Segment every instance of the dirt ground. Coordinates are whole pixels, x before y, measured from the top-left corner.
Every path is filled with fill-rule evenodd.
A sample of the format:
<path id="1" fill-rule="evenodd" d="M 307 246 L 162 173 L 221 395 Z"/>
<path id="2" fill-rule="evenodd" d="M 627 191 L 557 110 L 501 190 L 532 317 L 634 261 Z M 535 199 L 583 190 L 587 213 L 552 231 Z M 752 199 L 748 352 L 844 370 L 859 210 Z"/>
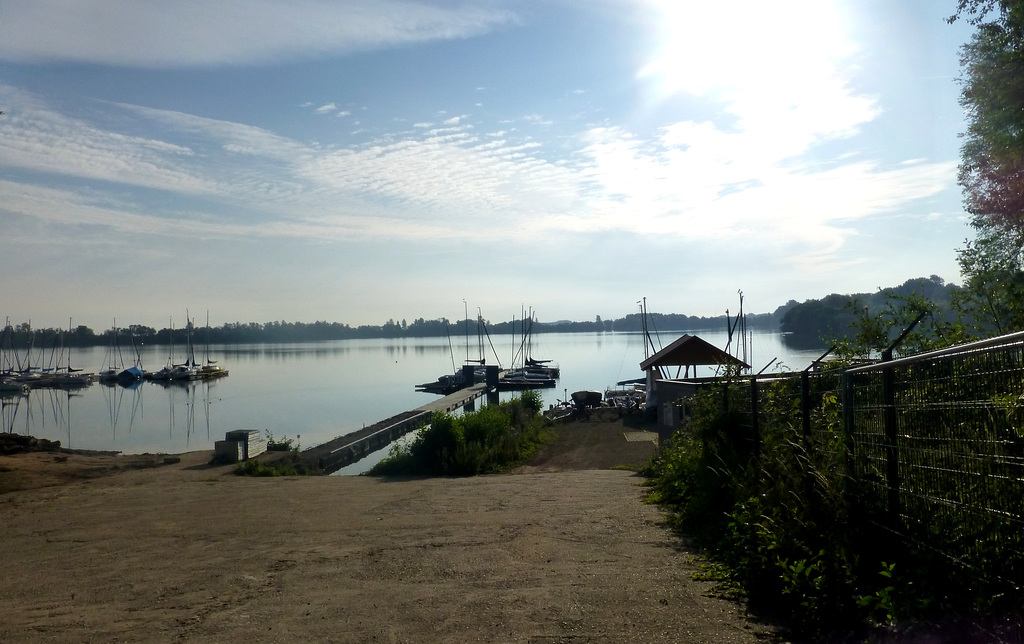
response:
<path id="1" fill-rule="evenodd" d="M 0 642 L 165 642 L 174 640 L 230 642 L 477 642 L 566 643 L 755 642 L 773 638 L 770 630 L 747 619 L 739 605 L 711 596 L 709 584 L 691 578 L 699 564 L 663 524 L 658 509 L 644 503 L 640 477 L 618 466 L 643 464 L 654 449 L 654 436 L 613 416 L 598 416 L 559 427 L 557 437 L 529 463 L 509 474 L 457 479 L 381 479 L 365 477 L 304 477 L 263 479 L 234 476 L 231 466 L 209 466 L 210 452 L 188 453 L 177 457 L 93 455 L 35 452 L 0 457 L 0 530 L 4 559 L 0 585 Z"/>

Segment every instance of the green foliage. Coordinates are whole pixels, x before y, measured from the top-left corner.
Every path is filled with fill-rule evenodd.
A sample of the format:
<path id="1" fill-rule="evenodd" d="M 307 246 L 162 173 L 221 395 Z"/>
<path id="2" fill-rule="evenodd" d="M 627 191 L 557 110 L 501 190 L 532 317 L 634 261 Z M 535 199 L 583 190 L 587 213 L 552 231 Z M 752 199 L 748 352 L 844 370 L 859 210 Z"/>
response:
<path id="1" fill-rule="evenodd" d="M 672 437 L 646 472 L 651 500 L 667 507 L 679 528 L 693 537 L 715 563 L 715 569 L 727 571 L 729 578 L 740 585 L 752 606 L 768 609 L 787 618 L 795 636 L 821 640 L 836 630 L 854 629 L 866 621 L 888 622 L 921 612 L 928 604 L 908 579 L 900 584 L 879 585 L 877 572 L 882 560 L 895 561 L 892 544 L 858 516 L 856 502 L 857 489 L 847 472 L 845 443 L 841 430 L 841 407 L 834 392 L 822 395 L 814 408 L 811 434 L 803 434 L 796 378 L 762 385 L 759 449 L 752 449 L 749 417 L 727 409 L 739 409 L 744 388 L 741 382 L 725 383 L 696 396 L 691 422 Z M 726 408 L 721 399 L 728 395 L 738 398 Z M 894 564 L 885 564 L 891 578 Z"/>
<path id="2" fill-rule="evenodd" d="M 958 304 L 967 333 L 976 336 L 1006 333 L 1024 329 L 1024 163 L 1024 3 L 1020 0 L 960 0 L 951 22 L 963 16 L 976 28 L 973 38 L 962 48 L 961 65 L 963 71 L 961 101 L 967 116 L 967 127 L 961 152 L 959 182 L 963 189 L 966 209 L 971 215 L 977 238 L 958 251 L 958 261 L 965 280 L 964 293 Z"/>
<path id="3" fill-rule="evenodd" d="M 848 360 L 878 357 L 881 352 L 895 344 L 894 357 L 913 354 L 948 346 L 967 339 L 963 325 L 949 314 L 950 308 L 944 310 L 936 302 L 912 293 L 904 295 L 888 295 L 883 306 L 873 311 L 865 307 L 851 327 L 851 332 L 844 337 L 833 337 L 828 341 L 835 348 L 835 353 L 841 360 Z M 950 305 L 960 296 L 957 290 Z M 902 340 L 895 342 L 906 332 Z"/>
<path id="4" fill-rule="evenodd" d="M 1024 419 L 1024 398 L 1018 392 L 988 394 L 988 404 L 968 420 L 961 409 L 956 418 L 961 458 L 985 444 L 977 458 L 964 458 L 959 469 L 974 468 L 978 475 L 965 490 L 956 475 L 937 481 L 933 467 L 906 468 L 902 487 L 949 501 L 945 504 L 917 504 L 914 495 L 907 495 L 899 518 L 878 511 L 878 481 L 884 476 L 877 456 L 848 449 L 839 394 L 840 374 L 829 372 L 817 374 L 810 392 L 810 429 L 805 430 L 798 377 L 759 383 L 758 394 L 758 441 L 753 440 L 749 383 L 733 379 L 704 390 L 692 402 L 692 419 L 665 444 L 646 471 L 650 500 L 664 505 L 677 526 L 704 548 L 716 572 L 740 586 L 751 605 L 785 617 L 795 636 L 821 642 L 835 632 L 849 632 L 868 625 L 890 625 L 957 612 L 1016 609 L 1016 598 L 1002 580 L 1020 579 L 1020 534 L 995 513 L 964 513 L 971 500 L 986 499 L 991 509 L 1014 509 L 1019 501 L 992 459 L 992 440 L 1007 445 L 1019 440 Z M 916 436 L 919 450 L 927 448 L 929 437 L 938 439 L 947 417 L 926 416 L 927 432 Z M 927 395 L 946 402 L 950 393 L 944 381 L 932 380 Z M 983 377 L 972 362 L 974 383 Z"/>
<path id="5" fill-rule="evenodd" d="M 977 216 L 972 222 L 977 238 L 958 251 L 958 261 L 964 281 L 963 286 L 949 288 L 944 299 L 936 296 L 933 288 L 884 292 L 885 300 L 870 306 L 862 305 L 861 300 L 851 300 L 848 307 L 855 317 L 850 321 L 846 332 L 826 336 L 826 343 L 836 347 L 836 353 L 843 359 L 877 357 L 880 351 L 888 346 L 924 312 L 924 316 L 896 349 L 896 356 L 912 354 L 1024 329 L 1024 231 L 1006 231 Z"/>
<path id="6" fill-rule="evenodd" d="M 962 287 L 946 285 L 937 277 L 909 281 L 900 287 L 881 290 L 873 296 L 831 296 L 821 301 L 812 301 L 792 307 L 783 319 L 782 330 L 795 333 L 795 343 L 815 332 L 823 345 L 835 347 L 835 355 L 845 362 L 868 358 L 877 358 L 882 350 L 890 346 L 923 312 L 924 316 L 896 348 L 895 356 L 913 354 L 1024 329 L 1024 231 L 1006 231 L 977 216 L 972 222 L 977 237 L 956 252 L 964 281 Z"/>
<path id="7" fill-rule="evenodd" d="M 790 308 L 783 316 L 780 323 L 780 330 L 791 335 L 789 339 L 801 345 L 818 346 L 829 336 L 844 335 L 855 320 L 855 316 L 851 311 L 851 305 L 857 296 L 832 294 L 820 299 L 811 299 Z"/>
<path id="8" fill-rule="evenodd" d="M 269 430 L 266 430 L 267 448 L 268 451 L 282 451 L 299 450 L 299 447 L 295 440 L 285 437 L 277 440 Z"/>
<path id="9" fill-rule="evenodd" d="M 976 239 L 958 251 L 958 260 L 964 280 L 964 290 L 957 302 L 959 310 L 964 312 L 964 322 L 971 335 L 982 336 L 994 333 L 1005 333 L 1024 329 L 1024 231 L 1009 232 L 986 222 L 983 218 L 975 217 L 972 224 L 976 231 Z"/>
<path id="10" fill-rule="evenodd" d="M 535 390 L 526 390 L 521 393 L 520 398 L 522 406 L 534 413 L 539 413 L 543 407 L 543 398 L 539 391 Z"/>
<path id="11" fill-rule="evenodd" d="M 896 589 L 892 582 L 894 578 L 894 570 L 897 564 L 888 564 L 883 561 L 879 574 L 883 579 L 883 586 L 870 595 L 863 595 L 858 600 L 859 605 L 870 610 L 877 622 L 886 623 L 892 623 L 896 620 L 894 607 L 893 596 Z"/>
<path id="12" fill-rule="evenodd" d="M 951 21 L 964 14 L 976 28 L 974 35 L 961 51 L 962 85 L 961 102 L 967 116 L 967 127 L 961 152 L 959 183 L 963 187 L 966 210 L 987 224 L 1009 232 L 1024 232 L 1024 3 L 1019 0 L 961 0 Z"/>
<path id="13" fill-rule="evenodd" d="M 370 475 L 434 475 L 467 476 L 497 471 L 526 458 L 547 438 L 548 423 L 539 412 L 539 397 L 526 395 L 497 405 L 488 405 L 475 412 L 458 417 L 436 411 L 432 416 L 429 425 L 420 432 L 415 439 L 405 446 L 396 446 L 388 457 L 369 471 Z"/>
<path id="14" fill-rule="evenodd" d="M 908 316 L 905 312 L 914 311 L 905 322 L 909 323 L 919 310 L 928 310 L 930 315 L 919 336 L 940 340 L 949 334 L 949 329 L 958 317 L 953 304 L 961 287 L 947 283 L 937 275 L 907 280 L 899 286 L 878 289 L 877 293 L 864 293 L 849 295 L 832 294 L 822 299 L 793 304 L 782 317 L 779 329 L 787 334 L 787 344 L 810 347 L 846 346 L 864 347 L 865 351 L 876 350 L 886 346 L 899 331 L 899 323 Z"/>

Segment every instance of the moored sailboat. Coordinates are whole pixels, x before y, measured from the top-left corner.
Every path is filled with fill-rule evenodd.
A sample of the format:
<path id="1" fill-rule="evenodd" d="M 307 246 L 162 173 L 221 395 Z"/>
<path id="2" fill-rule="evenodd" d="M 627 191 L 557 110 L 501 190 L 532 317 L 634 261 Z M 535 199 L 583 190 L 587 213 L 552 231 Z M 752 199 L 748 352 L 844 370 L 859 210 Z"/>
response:
<path id="1" fill-rule="evenodd" d="M 186 355 L 184 364 L 176 364 L 170 374 L 169 379 L 173 381 L 180 381 L 197 380 L 202 378 L 201 368 L 196 362 L 192 334 L 193 323 L 186 312 Z"/>
<path id="2" fill-rule="evenodd" d="M 141 354 L 135 342 L 134 326 L 129 325 L 129 333 L 135 355 L 135 362 L 133 366 L 123 369 L 118 375 L 118 383 L 124 386 L 143 379 L 146 373 L 142 366 Z"/>
<path id="3" fill-rule="evenodd" d="M 71 348 L 72 320 L 69 318 L 69 325 L 66 361 L 65 365 L 63 333 L 59 333 L 55 349 L 57 354 L 50 381 L 53 386 L 60 388 L 74 389 L 89 386 L 93 383 L 93 374 L 80 369 L 73 368 L 71 361 Z"/>
<path id="4" fill-rule="evenodd" d="M 206 334 L 206 343 L 204 355 L 204 363 L 200 368 L 201 378 L 208 379 L 223 377 L 228 375 L 228 370 L 222 366 L 216 364 L 216 361 L 211 359 L 210 354 L 210 336 L 209 313 L 207 311 Z"/>
<path id="5" fill-rule="evenodd" d="M 118 338 L 118 331 L 115 320 L 110 333 L 110 341 L 105 358 L 106 367 L 101 369 L 98 373 L 98 378 L 101 383 L 113 383 L 117 381 L 119 375 L 124 369 L 124 361 L 120 349 Z"/>

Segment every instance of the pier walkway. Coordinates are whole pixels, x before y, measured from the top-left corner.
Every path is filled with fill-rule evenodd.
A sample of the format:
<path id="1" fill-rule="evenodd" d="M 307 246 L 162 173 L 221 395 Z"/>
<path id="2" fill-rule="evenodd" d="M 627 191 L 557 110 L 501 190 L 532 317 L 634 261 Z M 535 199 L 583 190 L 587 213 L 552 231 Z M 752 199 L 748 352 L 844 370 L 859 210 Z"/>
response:
<path id="1" fill-rule="evenodd" d="M 429 420 L 431 414 L 437 411 L 447 413 L 471 403 L 488 393 L 489 389 L 486 384 L 476 384 L 432 401 L 414 409 L 391 417 L 356 431 L 302 451 L 301 457 L 304 462 L 326 473 L 330 473 L 359 460 L 368 454 L 382 448 L 408 433 L 417 429 Z"/>

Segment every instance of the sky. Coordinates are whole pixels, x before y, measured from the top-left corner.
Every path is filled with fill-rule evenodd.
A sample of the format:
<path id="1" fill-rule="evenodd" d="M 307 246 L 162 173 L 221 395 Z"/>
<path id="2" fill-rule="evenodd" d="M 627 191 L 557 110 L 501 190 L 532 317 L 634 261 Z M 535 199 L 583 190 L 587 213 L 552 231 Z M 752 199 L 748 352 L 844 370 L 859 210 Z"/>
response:
<path id="1" fill-rule="evenodd" d="M 740 291 L 750 314 L 833 293 L 863 293 L 931 274 L 959 284 L 956 250 L 971 236 L 956 180 L 963 112 L 958 103 L 959 49 L 972 33 L 965 21 L 947 24 L 954 0 L 735 0 L 729 3 L 681 0 L 369 0 L 0 0 L 0 315 L 41 328 L 85 324 L 97 330 L 134 323 L 162 328 L 191 315 L 212 323 L 327 320 L 354 325 L 476 315 L 495 322 L 513 319 L 529 306 L 541 321 L 611 319 L 635 312 L 644 297 L 649 311 L 714 316 L 738 309 Z"/>

